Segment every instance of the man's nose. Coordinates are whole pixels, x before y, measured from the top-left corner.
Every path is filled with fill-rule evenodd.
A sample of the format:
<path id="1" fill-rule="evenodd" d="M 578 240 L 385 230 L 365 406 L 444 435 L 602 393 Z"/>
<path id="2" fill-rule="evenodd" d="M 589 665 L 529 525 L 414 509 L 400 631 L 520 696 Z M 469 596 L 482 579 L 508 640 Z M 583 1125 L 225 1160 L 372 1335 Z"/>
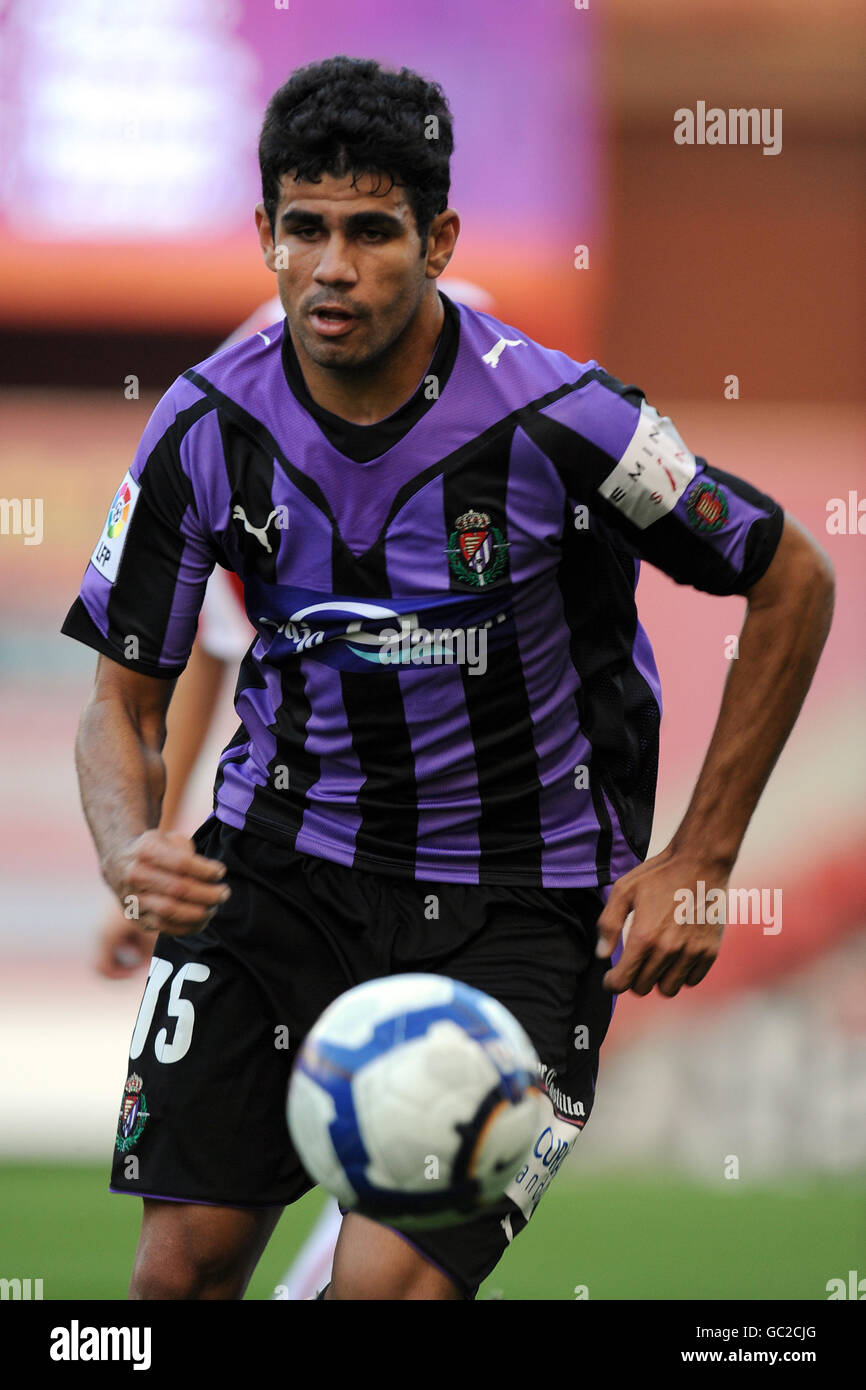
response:
<path id="1" fill-rule="evenodd" d="M 314 279 L 323 284 L 352 283 L 357 279 L 350 252 L 350 245 L 343 237 L 331 236 L 323 248 L 314 273 Z"/>

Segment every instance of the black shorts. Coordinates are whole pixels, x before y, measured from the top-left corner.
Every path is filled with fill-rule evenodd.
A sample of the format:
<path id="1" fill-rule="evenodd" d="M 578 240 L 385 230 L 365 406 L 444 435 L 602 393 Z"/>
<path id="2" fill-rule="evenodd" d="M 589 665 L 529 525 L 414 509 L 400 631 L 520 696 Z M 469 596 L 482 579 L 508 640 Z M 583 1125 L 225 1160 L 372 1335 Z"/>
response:
<path id="1" fill-rule="evenodd" d="M 414 970 L 443 974 L 480 989 L 501 1001 L 521 1022 L 542 1060 L 551 1111 L 528 1163 L 514 1178 L 503 1201 L 471 1221 L 406 1237 L 471 1297 L 526 1221 L 590 1115 L 601 1044 L 612 1014 L 613 998 L 600 984 L 609 964 L 593 957 L 603 896 L 599 889 L 460 885 L 375 875 L 286 849 L 210 818 L 194 836 L 198 852 L 225 862 L 232 894 L 204 931 L 192 936 L 159 935 L 133 1037 L 115 1145 L 111 1190 L 167 1199 L 230 1206 L 270 1206 L 291 1204 L 313 1186 L 290 1143 L 285 1116 L 286 1087 L 297 1048 L 326 1005 L 347 989 L 369 979 Z"/>

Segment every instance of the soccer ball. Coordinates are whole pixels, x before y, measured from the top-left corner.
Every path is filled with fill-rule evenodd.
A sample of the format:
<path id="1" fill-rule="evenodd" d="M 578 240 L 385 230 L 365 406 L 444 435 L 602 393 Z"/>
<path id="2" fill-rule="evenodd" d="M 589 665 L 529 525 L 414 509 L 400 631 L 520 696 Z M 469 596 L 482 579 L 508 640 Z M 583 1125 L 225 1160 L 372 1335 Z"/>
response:
<path id="1" fill-rule="evenodd" d="M 543 1125 L 543 1098 L 535 1083 L 539 1062 L 529 1038 L 507 1009 L 481 991 L 439 975 L 411 973 L 371 981 L 346 992 L 326 1009 L 307 1037 L 297 1057 L 288 1092 L 287 1117 L 294 1145 L 309 1175 L 348 1208 L 396 1225 L 435 1226 L 467 1219 L 501 1196 Z"/>

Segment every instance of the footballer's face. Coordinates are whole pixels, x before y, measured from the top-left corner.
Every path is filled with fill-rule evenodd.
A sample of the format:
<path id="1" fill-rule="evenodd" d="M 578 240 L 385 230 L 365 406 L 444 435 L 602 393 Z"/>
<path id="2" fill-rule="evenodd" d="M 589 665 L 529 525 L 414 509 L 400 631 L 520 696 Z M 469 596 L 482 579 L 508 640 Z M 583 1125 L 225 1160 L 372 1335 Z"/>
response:
<path id="1" fill-rule="evenodd" d="M 449 260 L 459 224 L 451 211 L 438 215 L 422 248 L 413 211 L 403 188 L 390 183 L 389 177 L 360 176 L 353 187 L 352 176 L 323 175 L 319 183 L 297 182 L 290 175 L 283 175 L 273 234 L 262 204 L 255 214 L 265 261 L 277 275 L 279 294 L 296 345 L 320 367 L 351 371 L 371 367 L 408 332 L 423 306 L 436 305 L 433 284 Z"/>

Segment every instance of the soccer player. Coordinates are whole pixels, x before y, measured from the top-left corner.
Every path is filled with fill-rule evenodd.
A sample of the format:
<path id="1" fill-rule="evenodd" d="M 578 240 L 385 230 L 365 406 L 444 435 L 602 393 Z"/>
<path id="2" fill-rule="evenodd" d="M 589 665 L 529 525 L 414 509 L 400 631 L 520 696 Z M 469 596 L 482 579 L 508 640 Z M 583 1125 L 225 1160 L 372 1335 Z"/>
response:
<path id="1" fill-rule="evenodd" d="M 165 786 L 159 825 L 164 830 L 174 830 L 189 781 L 210 730 L 225 678 L 236 670 L 254 635 L 243 608 L 243 587 L 235 574 L 216 567 L 210 575 L 201 607 L 197 634 L 185 669 L 177 685 L 168 715 L 164 750 Z M 281 1280 L 276 1294 L 282 1299 L 295 1301 L 315 1297 L 317 1289 L 327 1284 L 342 1217 L 335 1201 L 329 1201 Z M 116 902 L 98 932 L 95 965 L 106 978 L 127 978 L 151 959 L 155 938 L 153 932 L 145 930 Z M 279 322 L 284 312 L 277 296 L 260 305 L 220 346 L 228 347 Z M 445 275 L 440 283 L 450 297 L 477 308 L 493 309 L 493 297 L 476 283 Z"/>
<path id="2" fill-rule="evenodd" d="M 801 706 L 830 624 L 832 577 L 820 549 L 769 497 L 690 452 L 669 420 L 592 360 L 580 363 L 437 291 L 460 229 L 448 199 L 452 120 L 441 89 L 416 74 L 342 56 L 297 71 L 270 101 L 259 145 L 264 197 L 255 214 L 264 258 L 275 273 L 286 320 L 184 373 L 158 405 L 114 502 L 64 630 L 100 652 L 94 693 L 82 717 L 76 750 L 83 801 L 105 878 L 120 899 L 137 896 L 142 923 L 160 932 L 132 1040 L 111 1186 L 144 1197 L 144 1219 L 130 1287 L 132 1298 L 239 1298 L 282 1209 L 311 1186 L 285 1135 L 283 1105 L 293 1052 L 326 1004 L 355 982 L 408 969 L 441 972 L 492 993 L 522 1021 L 540 1056 L 549 1120 L 500 1204 L 464 1225 L 406 1235 L 350 1212 L 342 1223 L 328 1299 L 469 1299 L 528 1219 L 591 1112 L 600 1048 L 618 992 L 675 994 L 705 977 L 719 949 L 721 928 L 675 921 L 675 892 L 698 882 L 724 890 L 752 812 Z M 709 594 L 744 594 L 748 610 L 713 735 L 686 815 L 665 851 L 647 861 L 658 749 L 659 685 L 633 596 L 641 558 Z M 206 580 L 215 563 L 240 575 L 257 639 L 241 666 L 235 702 L 241 725 L 219 760 L 214 811 L 190 843 L 158 827 L 166 704 L 189 654 Z M 439 140 L 424 138 L 428 116 L 438 117 Z"/>

